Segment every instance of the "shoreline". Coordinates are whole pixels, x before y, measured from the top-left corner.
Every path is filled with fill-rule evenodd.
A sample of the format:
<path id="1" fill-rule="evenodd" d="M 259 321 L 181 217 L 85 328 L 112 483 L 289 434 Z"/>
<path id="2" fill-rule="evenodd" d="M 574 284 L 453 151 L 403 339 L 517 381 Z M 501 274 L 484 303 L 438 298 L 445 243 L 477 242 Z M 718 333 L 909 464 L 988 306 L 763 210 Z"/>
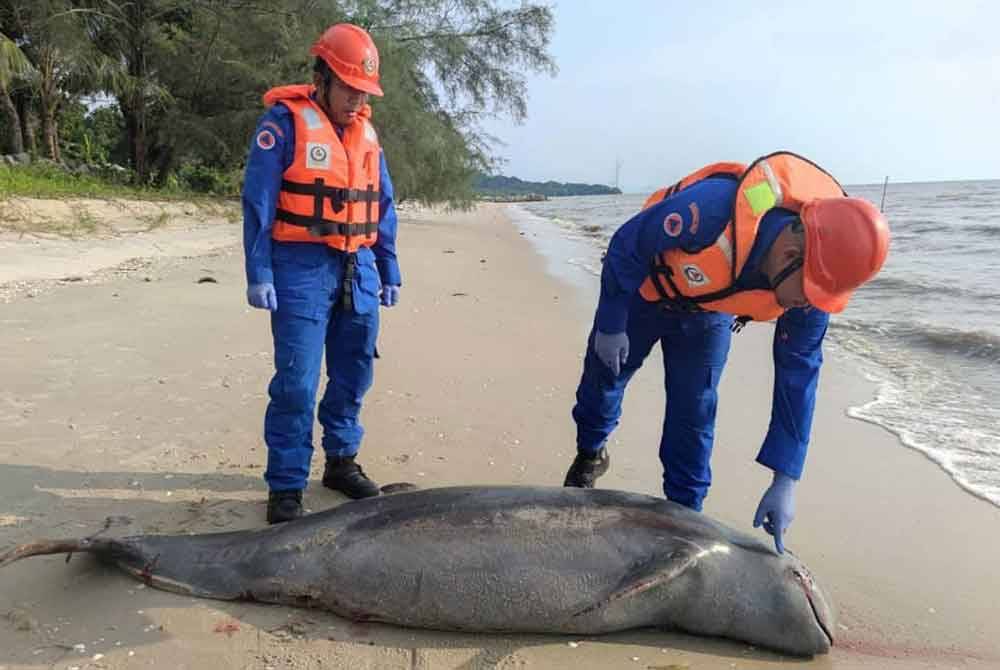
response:
<path id="1" fill-rule="evenodd" d="M 974 498 L 985 501 L 1000 509 L 1000 500 L 992 498 L 989 490 L 982 490 L 970 481 L 963 470 L 950 464 L 949 458 L 952 454 L 922 443 L 890 419 L 878 416 L 877 411 L 885 402 L 886 397 L 903 393 L 898 379 L 895 383 L 881 364 L 867 358 L 833 336 L 828 336 L 824 344 L 824 352 L 839 365 L 853 366 L 859 385 L 871 386 L 871 393 L 850 402 L 844 409 L 846 416 L 879 427 L 892 436 L 902 448 L 914 451 L 924 456 L 961 490 Z M 550 219 L 520 207 L 516 203 L 509 206 L 515 225 L 533 241 L 536 252 L 545 258 L 551 273 L 560 279 L 567 279 L 579 288 L 586 301 L 586 306 L 592 313 L 598 297 L 599 279 L 599 260 L 592 260 L 598 255 L 593 242 L 601 238 L 582 235 L 578 231 L 567 234 L 567 228 L 556 224 Z M 842 317 L 834 315 L 832 324 Z"/>
<path id="2" fill-rule="evenodd" d="M 890 381 L 866 379 L 874 388 L 871 399 L 865 402 L 847 407 L 844 413 L 851 419 L 879 427 L 894 437 L 901 447 L 917 453 L 942 472 L 961 491 L 975 499 L 986 503 L 993 507 L 1000 508 L 1000 503 L 991 498 L 990 493 L 978 490 L 975 485 L 969 481 L 962 472 L 949 464 L 945 458 L 938 454 L 933 449 L 921 444 L 906 434 L 904 430 L 889 425 L 883 420 L 877 417 L 865 414 L 872 407 L 876 407 L 882 402 L 885 393 L 895 390 Z M 862 361 L 856 361 L 860 375 L 865 376 Z M 857 357 L 849 353 L 841 353 L 849 359 Z"/>
<path id="3" fill-rule="evenodd" d="M 792 662 L 807 668 L 995 668 L 1000 646 L 992 633 L 1000 512 L 941 479 L 941 471 L 877 426 L 847 418 L 842 405 L 867 389 L 854 372 L 830 355 L 823 372 L 811 452 L 788 542 L 831 595 L 840 612 L 840 637 L 830 655 L 803 662 L 728 642 L 650 630 L 577 640 L 564 636 L 465 635 L 351 623 L 321 612 L 186 598 L 150 589 L 86 560 L 34 559 L 0 570 L 0 613 L 18 611 L 18 619 L 0 619 L 0 647 L 14 656 L 0 662 L 10 668 L 87 666 L 96 651 L 104 667 L 264 667 L 305 669 L 324 662 L 352 667 L 554 668 L 558 670 L 617 667 L 778 668 Z M 33 299 L 14 299 L 0 311 L 0 367 L 9 381 L 0 401 L 0 547 L 43 535 L 90 534 L 109 516 L 129 515 L 131 522 L 108 533 L 201 532 L 257 527 L 263 523 L 263 445 L 259 435 L 271 362 L 266 317 L 244 304 L 241 251 L 236 244 L 209 256 L 155 258 L 143 276 L 111 276 L 105 283 L 66 283 Z M 594 303 L 569 280 L 551 275 L 546 260 L 497 205 L 467 213 L 405 212 L 399 241 L 405 281 L 399 307 L 384 311 L 375 384 L 365 400 L 362 463 L 381 483 L 410 480 L 424 486 L 463 484 L 559 484 L 574 452 L 570 411 Z M 747 532 L 768 474 L 752 460 L 766 428 L 770 403 L 770 326 L 751 326 L 736 340 L 722 384 L 712 490 L 705 506 L 710 516 Z M 621 426 L 612 438 L 613 464 L 601 485 L 661 496 L 656 453 L 663 407 L 660 362 L 651 359 L 630 385 Z M 344 501 L 318 485 L 323 454 L 316 453 L 305 505 L 315 511 Z M 86 642 L 86 656 L 52 645 Z M 231 633 L 216 632 L 225 621 L 236 623 Z M 218 282 L 197 284 L 208 273 Z"/>
<path id="4" fill-rule="evenodd" d="M 990 501 L 960 485 L 944 467 L 920 449 L 907 444 L 890 428 L 879 422 L 852 416 L 852 411 L 876 400 L 884 383 L 868 378 L 864 359 L 832 342 L 823 369 L 810 457 L 800 490 L 800 497 L 809 495 L 808 504 L 817 508 L 823 506 L 822 497 L 837 500 L 836 490 L 848 488 L 842 471 L 837 483 L 822 485 L 819 491 L 809 491 L 812 483 L 835 458 L 829 449 L 839 441 L 823 435 L 824 431 L 844 425 L 848 434 L 861 436 L 859 444 L 869 442 L 885 451 L 878 455 L 878 460 L 890 464 L 888 471 L 896 468 L 908 474 L 914 471 L 926 491 L 940 492 L 953 505 L 972 511 L 974 517 L 995 527 L 1000 523 L 1000 510 Z M 742 338 L 734 338 L 731 360 L 720 386 L 720 411 L 713 468 L 716 472 L 712 492 L 706 502 L 706 512 L 736 527 L 745 526 L 767 481 L 762 478 L 757 490 L 739 494 L 749 512 L 734 513 L 732 500 L 719 501 L 722 478 L 738 477 L 740 469 L 747 467 L 763 469 L 753 463 L 735 464 L 719 452 L 729 433 L 744 434 L 747 422 L 759 425 L 751 440 L 756 446 L 763 437 L 770 407 L 771 371 L 759 367 L 770 368 L 770 344 L 774 327 L 767 324 L 756 324 L 745 330 Z M 842 647 L 887 658 L 898 656 L 908 658 L 908 663 L 917 664 L 922 653 L 928 657 L 937 655 L 916 636 L 909 640 L 899 639 L 894 643 L 885 638 L 875 623 L 849 605 L 848 618 L 859 617 L 849 625 L 842 624 L 848 633 L 852 627 L 869 627 L 880 641 L 847 639 Z M 568 280 L 581 291 L 583 310 L 580 314 L 581 321 L 589 325 L 597 295 L 597 278 L 587 268 L 563 262 L 564 268 L 553 271 L 554 252 L 558 253 L 558 236 L 550 231 L 537 237 L 528 235 L 536 252 L 545 258 L 550 272 L 560 279 L 566 279 L 567 274 L 577 274 Z M 733 418 L 730 398 L 735 395 L 746 397 L 747 393 L 736 392 L 733 388 L 751 376 L 765 377 L 758 390 L 745 389 L 760 407 L 754 420 L 747 411 Z M 627 439 L 621 433 L 635 429 L 629 416 L 638 413 L 628 411 L 635 391 L 633 382 L 626 397 L 622 423 L 610 441 L 620 444 Z M 637 375 L 636 379 L 658 377 L 661 362 L 650 360 Z M 658 421 L 654 419 L 646 431 L 653 446 L 658 442 Z M 946 655 L 932 662 L 928 667 L 947 667 L 947 663 L 963 654 Z M 862 449 L 854 448 L 848 460 L 854 465 L 867 456 Z M 1000 558 L 1000 545 L 990 538 L 987 554 Z M 801 518 L 791 527 L 790 538 L 804 531 L 801 527 L 805 522 Z M 822 580 L 828 572 L 837 573 L 837 568 L 816 568 Z M 862 593 L 849 593 L 846 598 L 834 598 L 849 603 Z M 955 543 L 959 565 L 963 556 L 960 541 Z M 978 598 L 980 612 L 988 607 L 988 599 Z M 653 468 L 657 467 L 655 446 L 650 448 Z M 963 598 L 948 594 L 958 608 Z M 656 487 L 642 491 L 654 495 L 662 495 Z M 941 610 L 929 605 L 925 613 L 933 614 Z M 752 358 L 742 351 L 749 348 L 756 351 Z M 528 226 L 516 222 L 519 230 L 526 231 Z M 818 539 L 814 529 L 810 529 L 810 539 Z M 964 537 L 972 536 L 967 522 Z M 952 537 L 963 537 L 963 532 L 952 532 Z M 754 445 L 748 451 L 751 456 L 757 451 Z M 840 668 L 845 659 L 839 659 L 835 665 Z M 829 561 L 824 560 L 816 565 L 828 565 Z M 844 667 L 853 667 L 857 658 Z M 886 525 L 892 524 L 883 513 Z M 799 503 L 800 517 L 804 506 Z M 938 517 L 938 524 L 947 521 Z M 972 545 L 967 543 L 968 550 L 973 551 Z M 586 286 L 588 276 L 592 285 Z M 972 652 L 968 658 L 977 658 Z M 740 426 L 732 430 L 725 427 Z"/>

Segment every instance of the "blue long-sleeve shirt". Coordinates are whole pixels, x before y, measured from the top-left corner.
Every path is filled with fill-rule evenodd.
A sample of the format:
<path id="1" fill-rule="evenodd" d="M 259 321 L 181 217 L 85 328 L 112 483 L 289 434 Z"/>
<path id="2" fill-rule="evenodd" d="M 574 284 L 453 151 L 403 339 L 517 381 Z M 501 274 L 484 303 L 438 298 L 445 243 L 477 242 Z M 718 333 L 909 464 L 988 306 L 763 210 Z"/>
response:
<path id="1" fill-rule="evenodd" d="M 294 124 L 291 111 L 282 104 L 270 108 L 260 119 L 251 144 L 242 196 L 244 227 L 245 270 L 248 284 L 273 282 L 271 259 L 272 238 L 271 232 L 283 174 L 293 162 L 295 145 Z M 402 281 L 396 254 L 397 217 L 394 202 L 394 191 L 384 156 L 380 151 L 380 189 L 378 235 L 372 249 L 383 285 L 401 285 Z M 259 142 L 258 137 L 265 131 L 267 141 Z"/>
<path id="2" fill-rule="evenodd" d="M 606 334 L 626 331 L 629 303 L 650 272 L 651 261 L 657 255 L 670 249 L 680 249 L 691 252 L 710 246 L 718 239 L 732 215 L 736 194 L 737 179 L 713 176 L 695 184 L 637 214 L 618 229 L 611 239 L 602 271 L 601 294 L 596 317 L 597 328 Z M 822 345 L 830 315 L 813 308 L 788 309 L 777 321 L 773 346 L 775 373 L 770 426 L 757 458 L 761 464 L 797 479 L 801 477 L 807 453 L 822 355 Z M 763 218 L 746 264 L 735 285 L 747 289 L 770 288 L 768 279 L 759 267 L 766 253 L 782 229 L 796 217 L 793 212 L 775 208 Z M 669 234 L 663 225 L 666 217 L 674 213 L 682 217 L 682 225 L 670 227 Z"/>

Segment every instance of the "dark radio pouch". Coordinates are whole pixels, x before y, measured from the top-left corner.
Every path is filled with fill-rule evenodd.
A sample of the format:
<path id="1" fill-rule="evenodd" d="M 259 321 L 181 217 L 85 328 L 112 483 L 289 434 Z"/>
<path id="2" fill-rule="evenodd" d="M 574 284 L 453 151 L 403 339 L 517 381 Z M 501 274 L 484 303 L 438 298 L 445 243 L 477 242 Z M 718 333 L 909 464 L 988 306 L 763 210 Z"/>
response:
<path id="1" fill-rule="evenodd" d="M 357 269 L 357 253 L 348 253 L 347 255 L 341 290 L 341 296 L 340 305 L 343 310 L 350 312 L 354 311 L 353 292 L 353 287 L 354 279 Z"/>

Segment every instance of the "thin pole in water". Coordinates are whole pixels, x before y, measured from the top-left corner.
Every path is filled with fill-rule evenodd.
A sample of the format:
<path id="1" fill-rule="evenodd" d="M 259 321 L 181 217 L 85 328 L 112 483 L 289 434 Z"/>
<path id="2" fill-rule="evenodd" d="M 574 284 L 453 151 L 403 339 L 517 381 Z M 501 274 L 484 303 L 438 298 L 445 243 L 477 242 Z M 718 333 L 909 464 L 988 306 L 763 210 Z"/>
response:
<path id="1" fill-rule="evenodd" d="M 881 200 L 880 207 L 880 212 L 884 212 L 884 205 L 886 192 L 889 176 L 887 175 L 884 181 Z"/>

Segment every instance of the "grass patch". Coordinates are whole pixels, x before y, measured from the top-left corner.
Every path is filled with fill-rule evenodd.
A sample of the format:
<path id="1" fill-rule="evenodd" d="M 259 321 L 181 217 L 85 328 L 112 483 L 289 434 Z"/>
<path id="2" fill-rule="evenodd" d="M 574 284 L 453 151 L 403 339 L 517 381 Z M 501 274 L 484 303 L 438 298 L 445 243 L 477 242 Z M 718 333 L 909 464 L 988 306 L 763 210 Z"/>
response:
<path id="1" fill-rule="evenodd" d="M 73 197 L 105 199 L 110 198 L 126 198 L 146 200 L 216 200 L 233 196 L 210 195 L 183 187 L 177 180 L 173 180 L 173 186 L 162 188 L 137 187 L 127 183 L 128 173 L 116 171 L 110 168 L 90 174 L 73 174 L 54 164 L 37 162 L 29 164 L 12 166 L 0 163 L 0 199 L 8 197 L 66 198 Z"/>
<path id="2" fill-rule="evenodd" d="M 104 198 L 109 197 L 129 197 L 138 198 L 148 194 L 145 190 L 122 184 L 117 184 L 93 175 L 74 175 L 55 166 L 35 163 L 28 165 L 16 166 L 4 165 L 0 166 L 0 197 L 18 196 L 47 198 L 76 197 Z"/>

